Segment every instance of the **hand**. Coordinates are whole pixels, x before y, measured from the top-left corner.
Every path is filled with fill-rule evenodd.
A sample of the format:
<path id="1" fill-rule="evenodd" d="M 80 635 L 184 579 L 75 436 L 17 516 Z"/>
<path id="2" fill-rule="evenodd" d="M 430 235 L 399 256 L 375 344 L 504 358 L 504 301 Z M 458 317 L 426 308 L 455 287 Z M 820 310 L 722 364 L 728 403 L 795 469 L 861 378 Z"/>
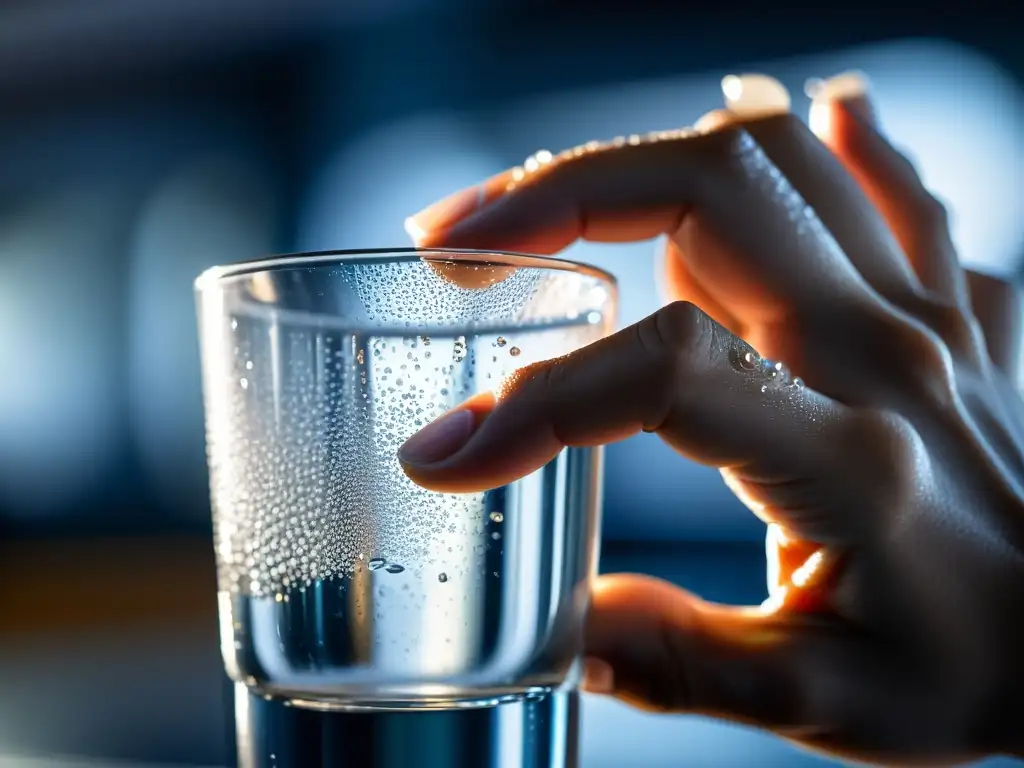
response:
<path id="1" fill-rule="evenodd" d="M 587 634 L 591 688 L 658 710 L 702 713 L 749 723 L 832 754 L 868 761 L 953 762 L 1024 749 L 1024 406 L 1015 390 L 1020 308 L 1008 286 L 960 268 L 942 208 L 879 131 L 862 81 L 845 76 L 824 85 L 815 98 L 810 129 L 788 113 L 788 96 L 772 80 L 749 78 L 730 85 L 752 91 L 701 122 L 702 130 L 617 142 L 558 156 L 531 173 L 508 171 L 415 217 L 419 245 L 556 253 L 576 240 L 623 241 L 667 235 L 664 280 L 675 301 L 643 321 L 570 356 L 524 368 L 499 396 L 480 395 L 456 409 L 473 412 L 472 426 L 455 440 L 429 425 L 404 446 L 400 457 L 411 479 L 437 491 L 472 491 L 504 485 L 544 465 L 565 446 L 602 445 L 641 431 L 655 432 L 685 457 L 719 468 L 728 485 L 768 527 L 769 600 L 761 607 L 718 606 L 656 579 L 632 575 L 606 576 L 596 582 Z M 785 360 L 794 374 L 771 366 Z"/>

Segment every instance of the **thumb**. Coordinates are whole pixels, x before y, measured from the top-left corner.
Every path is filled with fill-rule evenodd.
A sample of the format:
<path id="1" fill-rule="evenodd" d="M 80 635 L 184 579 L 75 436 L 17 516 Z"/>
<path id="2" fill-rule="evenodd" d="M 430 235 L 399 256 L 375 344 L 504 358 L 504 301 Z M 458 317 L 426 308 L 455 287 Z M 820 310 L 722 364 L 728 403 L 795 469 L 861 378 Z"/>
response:
<path id="1" fill-rule="evenodd" d="M 588 674 L 586 687 L 593 692 L 610 694 L 645 709 L 701 714 L 751 724 L 785 735 L 805 735 L 808 725 L 820 727 L 827 708 L 815 698 L 836 686 L 816 686 L 818 694 L 811 687 L 812 681 L 829 680 L 835 667 L 826 664 L 833 651 L 826 630 L 814 618 L 756 608 L 743 608 L 710 604 L 666 582 L 644 576 L 623 574 L 601 577 L 595 585 L 587 629 Z"/>

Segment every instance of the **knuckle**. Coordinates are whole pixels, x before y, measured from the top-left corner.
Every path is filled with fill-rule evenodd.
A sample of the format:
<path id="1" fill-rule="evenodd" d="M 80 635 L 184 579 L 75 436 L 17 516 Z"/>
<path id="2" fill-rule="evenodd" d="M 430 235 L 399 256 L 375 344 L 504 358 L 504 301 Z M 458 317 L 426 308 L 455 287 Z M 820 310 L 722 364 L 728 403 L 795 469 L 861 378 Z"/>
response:
<path id="1" fill-rule="evenodd" d="M 955 387 L 954 370 L 950 349 L 936 331 L 923 320 L 888 308 L 869 316 L 862 327 L 861 341 L 871 350 L 876 362 L 892 372 L 891 384 L 906 394 L 925 401 L 946 403 L 950 400 Z"/>
<path id="2" fill-rule="evenodd" d="M 919 304 L 915 315 L 940 337 L 952 353 L 965 354 L 977 348 L 980 340 L 980 328 L 976 319 L 961 307 L 933 297 L 926 297 Z"/>
<path id="3" fill-rule="evenodd" d="M 694 363 L 698 360 L 702 351 L 712 346 L 711 342 L 714 332 L 714 324 L 707 315 L 694 304 L 683 301 L 677 301 L 669 304 L 656 312 L 637 326 L 641 343 L 647 351 L 658 357 L 674 362 Z"/>
<path id="4" fill-rule="evenodd" d="M 844 453 L 863 462 L 864 475 L 871 479 L 879 511 L 895 511 L 904 507 L 916 490 L 916 485 L 921 475 L 920 468 L 927 455 L 926 447 L 918 431 L 907 418 L 891 410 L 879 409 L 859 409 L 850 412 L 844 421 L 841 438 Z"/>

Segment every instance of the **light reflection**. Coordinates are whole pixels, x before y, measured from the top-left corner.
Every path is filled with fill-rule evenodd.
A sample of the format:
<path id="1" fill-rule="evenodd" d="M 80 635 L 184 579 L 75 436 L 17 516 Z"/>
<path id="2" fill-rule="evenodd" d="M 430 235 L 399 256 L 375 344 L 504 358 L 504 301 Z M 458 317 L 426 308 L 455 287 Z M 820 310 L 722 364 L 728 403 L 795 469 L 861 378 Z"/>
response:
<path id="1" fill-rule="evenodd" d="M 199 366 L 195 342 L 195 307 L 191 286 L 197 274 L 213 265 L 257 257 L 273 250 L 276 215 L 269 179 L 243 157 L 209 156 L 184 165 L 160 183 L 142 209 L 131 250 L 132 262 L 129 304 L 130 378 L 133 429 L 143 465 L 166 508 L 188 512 L 204 520 L 207 515 L 202 401 Z M 208 272 L 200 280 L 213 278 L 214 272 Z"/>
<path id="2" fill-rule="evenodd" d="M 62 511 L 105 483 L 116 459 L 120 406 L 117 399 L 117 284 L 97 268 L 122 235 L 126 192 L 94 182 L 80 187 L 69 183 L 61 193 L 34 199 L 0 217 L 0 371 L 0 481 L 0 495 L 5 510 L 17 515 L 34 516 Z"/>

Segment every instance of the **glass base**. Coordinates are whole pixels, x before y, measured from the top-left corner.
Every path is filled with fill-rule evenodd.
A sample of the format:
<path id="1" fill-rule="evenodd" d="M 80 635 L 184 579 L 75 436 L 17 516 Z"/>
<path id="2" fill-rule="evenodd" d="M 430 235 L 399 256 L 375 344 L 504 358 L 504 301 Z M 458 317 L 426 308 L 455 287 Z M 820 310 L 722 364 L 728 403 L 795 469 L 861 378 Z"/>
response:
<path id="1" fill-rule="evenodd" d="M 426 697 L 403 700 L 388 699 L 378 700 L 370 698 L 360 699 L 339 700 L 298 697 L 286 698 L 270 696 L 263 699 L 279 700 L 283 705 L 324 712 L 348 712 L 355 713 L 431 711 L 448 711 L 485 708 L 520 701 L 541 699 L 553 693 L 555 689 L 551 687 L 532 687 L 513 692 L 505 691 L 491 695 L 486 694 L 472 697 L 452 697 L 448 696 Z"/>
<path id="2" fill-rule="evenodd" d="M 569 768 L 578 768 L 579 693 L 572 687 L 512 696 L 498 702 L 493 698 L 445 702 L 444 708 L 380 706 L 355 709 L 350 705 L 323 707 L 321 702 L 268 698 L 237 683 L 234 688 L 237 750 L 237 765 L 241 768 L 321 768 L 350 766 L 362 768 Z"/>

